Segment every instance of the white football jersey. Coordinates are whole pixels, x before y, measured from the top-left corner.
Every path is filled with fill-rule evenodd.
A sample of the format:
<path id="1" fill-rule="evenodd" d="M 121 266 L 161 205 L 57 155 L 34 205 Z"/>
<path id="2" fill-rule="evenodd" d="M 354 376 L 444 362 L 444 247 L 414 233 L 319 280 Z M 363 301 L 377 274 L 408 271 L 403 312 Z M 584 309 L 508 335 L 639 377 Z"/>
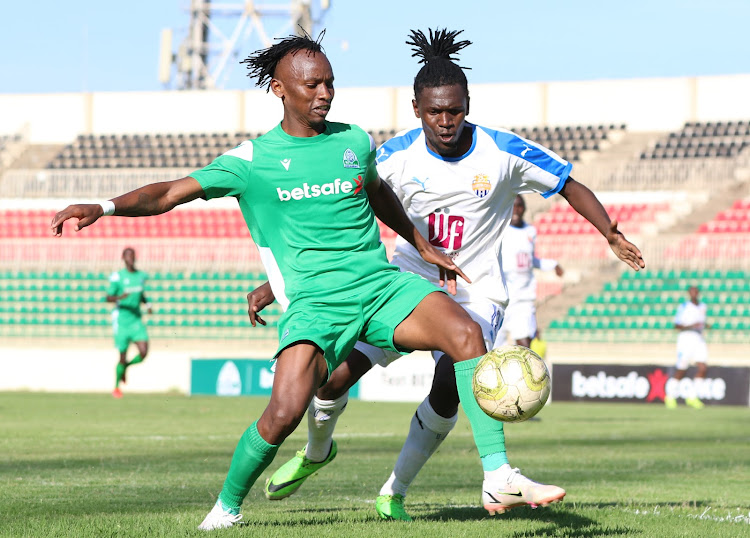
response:
<path id="1" fill-rule="evenodd" d="M 573 166 L 550 150 L 506 130 L 494 130 L 468 123 L 464 126 L 473 133 L 473 144 L 464 156 L 452 158 L 443 157 L 428 148 L 422 128 L 401 132 L 379 148 L 376 159 L 378 175 L 391 186 L 420 233 L 433 245 L 450 256 L 472 281 L 469 285 L 459 278 L 457 300 L 489 300 L 503 305 L 507 304 L 508 296 L 499 255 L 503 233 L 510 221 L 515 195 L 534 191 L 548 198 L 563 188 Z M 422 275 L 437 284 L 439 275 L 436 267 L 426 263 L 409 243 L 398 236 L 393 261 L 401 269 Z"/>
<path id="2" fill-rule="evenodd" d="M 504 234 L 501 249 L 502 265 L 511 302 L 522 301 L 535 301 L 537 294 L 537 288 L 533 269 L 554 270 L 557 265 L 556 260 L 548 259 L 540 259 L 535 256 L 535 241 L 538 233 L 534 226 L 524 222 L 522 227 L 508 226 Z"/>
<path id="3" fill-rule="evenodd" d="M 677 325 L 689 326 L 698 323 L 700 324 L 700 330 L 690 330 L 694 332 L 702 333 L 706 323 L 706 319 L 707 305 L 701 301 L 697 305 L 690 301 L 684 301 L 678 308 L 673 322 Z"/>

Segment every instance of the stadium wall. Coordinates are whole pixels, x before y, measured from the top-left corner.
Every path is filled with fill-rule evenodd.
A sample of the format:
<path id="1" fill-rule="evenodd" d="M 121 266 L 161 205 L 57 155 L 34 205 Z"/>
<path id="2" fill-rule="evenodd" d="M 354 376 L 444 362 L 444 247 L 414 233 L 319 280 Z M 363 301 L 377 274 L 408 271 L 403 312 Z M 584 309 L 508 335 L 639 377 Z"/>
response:
<path id="1" fill-rule="evenodd" d="M 105 342 L 92 342 L 90 346 L 70 348 L 62 346 L 0 346 L 0 391 L 108 392 L 113 388 L 117 351 Z M 191 389 L 191 359 L 215 359 L 219 364 L 234 359 L 261 359 L 265 365 L 275 351 L 275 345 L 234 345 L 230 347 L 215 343 L 154 340 L 146 361 L 128 371 L 125 392 L 176 392 L 189 394 Z M 610 345 L 589 345 L 554 343 L 547 358 L 553 368 L 552 373 L 555 378 L 554 365 L 596 365 L 597 370 L 641 367 L 645 365 L 658 365 L 664 373 L 669 372 L 674 363 L 674 344 L 655 344 L 614 347 Z M 416 352 L 410 356 L 395 362 L 387 368 L 377 366 L 363 378 L 359 385 L 358 398 L 371 401 L 421 401 L 429 391 L 434 371 L 434 362 L 428 352 Z M 750 351 L 742 345 L 711 345 L 709 365 L 743 371 L 746 378 L 750 360 Z M 747 388 L 741 397 L 747 402 Z"/>
<path id="2" fill-rule="evenodd" d="M 750 74 L 721 76 L 533 83 L 471 84 L 471 116 L 490 126 L 626 124 L 631 131 L 675 130 L 687 121 L 716 121 L 750 117 Z M 67 143 L 80 134 L 227 132 L 265 132 L 278 123 L 281 112 L 279 100 L 262 90 L 217 90 L 213 91 L 105 92 L 67 94 L 0 95 L 0 134 L 13 134 L 28 125 L 31 144 Z M 405 129 L 419 125 L 411 108 L 412 90 L 410 86 L 373 88 L 339 88 L 330 120 L 355 123 L 369 130 Z"/>

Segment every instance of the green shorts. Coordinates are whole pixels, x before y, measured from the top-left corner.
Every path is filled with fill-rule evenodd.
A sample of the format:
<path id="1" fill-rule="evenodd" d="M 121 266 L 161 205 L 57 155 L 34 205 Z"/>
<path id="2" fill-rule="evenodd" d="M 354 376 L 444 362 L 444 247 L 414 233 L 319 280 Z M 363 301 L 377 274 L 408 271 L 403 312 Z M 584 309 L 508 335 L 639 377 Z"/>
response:
<path id="1" fill-rule="evenodd" d="M 133 342 L 147 341 L 148 339 L 146 328 L 141 318 L 132 314 L 117 309 L 112 311 L 112 316 L 114 339 L 116 348 L 121 352 L 127 351 L 129 344 Z"/>
<path id="2" fill-rule="evenodd" d="M 412 351 L 396 346 L 392 340 L 395 329 L 416 307 L 430 293 L 442 291 L 424 278 L 410 272 L 385 271 L 376 280 L 358 290 L 358 295 L 343 299 L 309 298 L 294 301 L 278 322 L 279 346 L 276 356 L 285 348 L 302 341 L 310 341 L 322 350 L 328 366 L 329 376 L 348 356 L 357 341 L 362 341 L 377 347 L 406 354 Z"/>

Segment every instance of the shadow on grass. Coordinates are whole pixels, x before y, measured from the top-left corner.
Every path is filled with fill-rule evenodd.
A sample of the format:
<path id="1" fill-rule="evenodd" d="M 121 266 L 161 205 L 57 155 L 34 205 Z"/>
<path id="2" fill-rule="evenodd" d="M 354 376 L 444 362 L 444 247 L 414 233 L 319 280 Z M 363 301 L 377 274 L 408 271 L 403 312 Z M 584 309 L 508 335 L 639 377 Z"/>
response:
<path id="1" fill-rule="evenodd" d="M 448 520 L 459 521 L 484 520 L 495 522 L 500 526 L 505 521 L 520 521 L 535 522 L 544 525 L 534 530 L 511 533 L 506 536 L 513 537 L 556 536 L 573 536 L 587 538 L 607 536 L 631 536 L 638 533 L 635 529 L 626 527 L 616 528 L 603 528 L 597 521 L 565 509 L 556 509 L 546 508 L 534 510 L 529 507 L 520 507 L 509 511 L 504 514 L 490 517 L 484 509 L 480 508 L 452 507 L 443 507 L 430 514 L 419 518 L 426 521 L 444 521 Z"/>

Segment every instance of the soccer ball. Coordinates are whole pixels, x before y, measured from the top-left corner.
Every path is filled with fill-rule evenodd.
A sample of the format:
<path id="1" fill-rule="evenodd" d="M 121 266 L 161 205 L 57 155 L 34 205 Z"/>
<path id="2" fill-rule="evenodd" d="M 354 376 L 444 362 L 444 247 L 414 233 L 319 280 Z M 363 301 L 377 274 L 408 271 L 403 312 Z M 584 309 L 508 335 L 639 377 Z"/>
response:
<path id="1" fill-rule="evenodd" d="M 545 404 L 550 394 L 550 376 L 544 361 L 535 353 L 528 348 L 516 345 L 501 346 L 489 352 L 482 357 L 474 369 L 472 385 L 474 396 L 481 409 L 490 417 L 505 422 L 521 422 L 535 416 Z"/>

